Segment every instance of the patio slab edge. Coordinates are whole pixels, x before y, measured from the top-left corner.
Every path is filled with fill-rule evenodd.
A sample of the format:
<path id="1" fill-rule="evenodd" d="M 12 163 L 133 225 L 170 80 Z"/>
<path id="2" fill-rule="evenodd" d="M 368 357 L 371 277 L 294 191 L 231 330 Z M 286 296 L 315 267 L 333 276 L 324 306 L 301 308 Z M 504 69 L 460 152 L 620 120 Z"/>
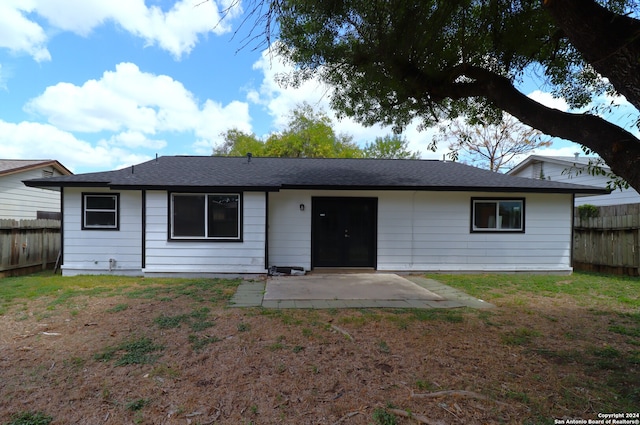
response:
<path id="1" fill-rule="evenodd" d="M 453 308 L 468 307 L 476 309 L 482 309 L 495 308 L 493 304 L 474 298 L 463 292 L 432 279 L 410 275 L 404 277 L 414 283 L 444 298 L 444 300 L 418 300 L 414 299 L 400 300 L 378 300 L 356 299 L 342 300 L 338 299 L 330 300 L 323 299 L 319 300 L 264 300 L 264 295 L 266 288 L 266 281 L 246 281 L 241 283 L 229 302 L 229 307 L 236 308 L 261 307 L 279 309 L 295 308 L 300 309 L 363 308 L 416 308 L 420 309 L 437 308 Z"/>

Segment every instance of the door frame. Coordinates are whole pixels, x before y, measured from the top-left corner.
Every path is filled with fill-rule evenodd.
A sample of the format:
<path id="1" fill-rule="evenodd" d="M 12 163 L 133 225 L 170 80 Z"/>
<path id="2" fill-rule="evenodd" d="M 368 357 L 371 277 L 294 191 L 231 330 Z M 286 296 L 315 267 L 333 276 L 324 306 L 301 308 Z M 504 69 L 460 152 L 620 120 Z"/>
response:
<path id="1" fill-rule="evenodd" d="M 311 269 L 320 268 L 353 269 L 370 269 L 377 270 L 377 264 L 378 256 L 377 247 L 378 225 L 378 197 L 350 196 L 312 196 L 311 199 L 311 248 Z M 372 256 L 372 266 L 316 266 L 316 249 L 315 230 L 317 201 L 328 201 L 363 201 L 370 202 L 373 207 L 373 214 L 370 232 L 371 236 L 371 241 L 369 245 Z"/>

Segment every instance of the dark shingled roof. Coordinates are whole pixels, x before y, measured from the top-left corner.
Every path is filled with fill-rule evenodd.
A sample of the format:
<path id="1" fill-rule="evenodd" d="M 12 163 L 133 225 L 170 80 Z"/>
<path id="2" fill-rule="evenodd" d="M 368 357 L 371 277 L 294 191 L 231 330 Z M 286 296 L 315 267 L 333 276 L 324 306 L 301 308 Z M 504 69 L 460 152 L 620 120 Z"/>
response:
<path id="1" fill-rule="evenodd" d="M 275 191 L 288 188 L 321 189 L 406 190 L 524 192 L 602 194 L 610 193 L 605 189 L 588 186 L 510 176 L 481 169 L 459 163 L 427 160 L 345 159 L 311 158 L 271 158 L 253 157 L 250 161 L 244 157 L 184 156 L 165 156 L 121 170 L 82 174 L 24 181 L 27 186 L 44 187 L 49 186 L 74 187 L 105 187 L 123 189 L 209 190 L 213 188 L 220 190 Z"/>

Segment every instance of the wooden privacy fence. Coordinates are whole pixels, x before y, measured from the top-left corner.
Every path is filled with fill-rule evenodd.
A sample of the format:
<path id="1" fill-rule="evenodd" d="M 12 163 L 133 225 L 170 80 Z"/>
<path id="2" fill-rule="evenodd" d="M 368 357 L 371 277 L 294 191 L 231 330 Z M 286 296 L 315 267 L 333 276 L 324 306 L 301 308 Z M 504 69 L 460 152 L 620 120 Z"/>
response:
<path id="1" fill-rule="evenodd" d="M 56 262 L 60 248 L 60 221 L 43 219 L 33 220 L 17 220 L 0 219 L 0 277 L 28 273 L 40 269 L 45 269 Z"/>
<path id="2" fill-rule="evenodd" d="M 580 217 L 578 209 L 574 209 L 574 226 L 573 267 L 577 270 L 583 270 L 636 276 L 640 275 L 640 203 L 597 207 L 597 217 Z"/>

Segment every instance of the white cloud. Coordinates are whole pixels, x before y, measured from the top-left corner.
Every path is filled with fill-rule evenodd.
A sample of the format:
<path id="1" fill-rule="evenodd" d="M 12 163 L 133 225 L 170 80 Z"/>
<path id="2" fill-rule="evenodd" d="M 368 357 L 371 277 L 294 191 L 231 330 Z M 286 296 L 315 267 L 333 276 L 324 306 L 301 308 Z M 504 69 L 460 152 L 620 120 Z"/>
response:
<path id="1" fill-rule="evenodd" d="M 106 0 L 94 0 L 90 1 L 74 0 L 32 0 L 34 7 L 33 12 L 43 18 L 54 28 L 64 31 L 69 31 L 82 36 L 88 36 L 94 28 L 102 24 L 107 20 L 112 19 L 117 21 L 117 16 L 128 13 L 138 17 L 141 13 L 140 6 L 145 9 L 144 4 L 139 0 L 132 0 L 125 2 L 114 2 Z"/>
<path id="2" fill-rule="evenodd" d="M 297 87 L 285 86 L 278 83 L 281 76 L 290 73 L 293 68 L 284 62 L 282 58 L 265 50 L 258 61 L 253 65 L 253 69 L 261 71 L 264 77 L 258 91 L 249 92 L 248 99 L 266 107 L 273 120 L 273 126 L 278 130 L 285 128 L 288 123 L 290 113 L 299 105 L 304 102 L 308 103 L 317 109 L 329 112 L 329 88 L 316 80 L 309 80 Z"/>
<path id="3" fill-rule="evenodd" d="M 569 106 L 565 100 L 561 98 L 554 98 L 551 93 L 536 90 L 528 95 L 528 97 L 548 107 L 557 109 L 566 112 L 576 113 L 578 114 L 587 112 L 598 115 L 605 119 L 630 131 L 637 133 L 638 129 L 634 128 L 637 119 L 638 111 L 635 107 L 628 102 L 624 96 L 612 96 L 608 94 L 603 94 L 593 98 L 590 104 L 585 107 L 578 110 L 569 110 Z"/>
<path id="4" fill-rule="evenodd" d="M 391 127 L 377 126 L 366 127 L 350 118 L 337 119 L 336 115 L 330 108 L 330 88 L 317 80 L 310 80 L 305 82 L 298 87 L 285 87 L 278 84 L 279 76 L 290 73 L 293 68 L 279 57 L 264 50 L 260 59 L 252 67 L 262 72 L 264 77 L 259 88 L 248 93 L 246 100 L 265 107 L 272 118 L 272 126 L 276 131 L 287 127 L 291 111 L 304 102 L 326 113 L 332 120 L 335 132 L 353 136 L 355 142 L 362 146 L 368 142 L 373 142 L 376 137 L 382 137 L 392 133 Z M 409 142 L 409 150 L 414 151 L 420 151 L 423 158 L 437 158 L 441 159 L 443 154 L 447 152 L 446 147 L 439 146 L 436 152 L 427 151 L 427 147 L 436 131 L 434 130 L 418 131 L 418 122 L 416 121 L 407 127 L 403 134 Z"/>
<path id="5" fill-rule="evenodd" d="M 587 113 L 597 115 L 616 125 L 621 127 L 632 133 L 637 137 L 640 137 L 640 131 L 638 127 L 638 109 L 628 102 L 626 98 L 620 95 L 612 96 L 606 93 L 593 98 L 590 104 L 585 107 L 578 110 L 570 110 L 567 102 L 563 99 L 554 98 L 551 93 L 536 90 L 528 95 L 528 97 L 546 106 L 564 111 L 578 114 Z"/>
<path id="6" fill-rule="evenodd" d="M 58 83 L 57 85 L 48 87 L 43 94 L 33 99 L 25 106 L 25 110 L 46 117 L 49 122 L 63 130 L 84 132 L 117 131 L 125 128 L 152 133 L 155 127 L 155 110 L 139 104 L 132 98 L 128 96 L 122 96 L 118 93 L 113 91 L 101 81 L 91 80 L 79 87 L 69 83 Z"/>
<path id="7" fill-rule="evenodd" d="M 88 142 L 77 138 L 72 134 L 61 130 L 51 125 L 28 122 L 11 123 L 0 120 L 0 150 L 5 158 L 48 159 L 56 159 L 72 171 L 80 167 L 92 167 L 97 169 L 106 170 L 112 167 L 115 158 L 121 158 L 127 154 L 123 149 L 105 143 L 101 143 L 95 146 Z"/>
<path id="8" fill-rule="evenodd" d="M 564 99 L 560 98 L 554 98 L 551 93 L 545 92 L 538 90 L 536 90 L 528 95 L 529 98 L 542 104 L 545 106 L 563 111 L 568 111 L 569 107 L 567 103 Z"/>
<path id="9" fill-rule="evenodd" d="M 154 139 L 149 139 L 146 135 L 140 132 L 132 131 L 127 131 L 111 136 L 107 142 L 109 145 L 120 146 L 130 149 L 136 149 L 140 148 L 160 150 L 166 147 L 168 143 L 164 140 Z"/>
<path id="10" fill-rule="evenodd" d="M 0 48 L 6 48 L 13 52 L 25 52 L 30 55 L 37 61 L 47 61 L 51 59 L 50 53 L 46 48 L 46 44 L 47 38 L 44 30 L 39 24 L 28 19 L 25 14 L 33 12 L 35 5 L 35 1 L 25 0 L 5 0 L 0 3 Z"/>
<path id="11" fill-rule="evenodd" d="M 37 61 L 50 60 L 51 56 L 46 48 L 47 37 L 45 29 L 32 16 L 36 15 L 45 20 L 52 30 L 72 32 L 81 36 L 88 36 L 92 30 L 108 21 L 112 22 L 133 35 L 141 38 L 150 46 L 157 46 L 169 52 L 177 59 L 192 51 L 201 36 L 205 36 L 210 33 L 219 35 L 230 31 L 230 21 L 242 12 L 239 4 L 233 5 L 224 19 L 220 11 L 230 6 L 228 1 L 223 1 L 220 5 L 214 0 L 200 2 L 192 0 L 178 0 L 167 12 L 156 6 L 147 6 L 143 0 L 114 1 L 110 0 L 4 0 L 0 4 L 0 46 L 15 52 L 24 52 L 34 57 Z"/>
<path id="12" fill-rule="evenodd" d="M 48 87 L 43 94 L 31 100 L 26 107 L 28 111 L 45 117 L 52 124 L 64 131 L 95 132 L 105 131 L 138 133 L 149 136 L 161 132 L 192 132 L 202 139 L 210 142 L 218 138 L 219 134 L 228 128 L 235 127 L 247 131 L 251 130 L 248 104 L 236 101 L 224 105 L 208 100 L 201 106 L 197 102 L 194 95 L 185 88 L 183 84 L 165 75 L 159 75 L 143 72 L 133 63 L 121 63 L 116 66 L 116 71 L 106 71 L 101 79 L 87 81 L 81 86 L 63 83 Z"/>
<path id="13" fill-rule="evenodd" d="M 211 155 L 214 146 L 218 144 L 221 140 L 221 133 L 233 128 L 249 133 L 252 131 L 250 123 L 251 119 L 249 112 L 249 105 L 244 102 L 234 101 L 225 106 L 217 102 L 207 100 L 201 112 L 198 116 L 198 121 L 195 133 L 198 139 L 193 146 L 197 155 Z"/>
<path id="14" fill-rule="evenodd" d="M 251 133 L 251 121 L 248 102 L 233 101 L 228 104 L 207 100 L 200 104 L 192 93 L 186 89 L 182 83 L 167 76 L 142 72 L 134 63 L 121 63 L 112 71 L 105 72 L 100 79 L 90 80 L 79 86 L 68 83 L 61 83 L 49 87 L 39 96 L 31 100 L 24 108 L 46 118 L 50 124 L 27 122 L 15 124 L 0 121 L 0 150 L 5 156 L 19 158 L 48 157 L 57 159 L 69 167 L 78 166 L 102 169 L 131 165 L 151 158 L 153 152 L 165 150 L 171 141 L 171 151 L 179 150 L 181 142 L 185 151 L 180 153 L 210 155 L 222 132 L 234 127 Z M 93 143 L 79 139 L 75 132 L 90 133 L 102 139 Z"/>

